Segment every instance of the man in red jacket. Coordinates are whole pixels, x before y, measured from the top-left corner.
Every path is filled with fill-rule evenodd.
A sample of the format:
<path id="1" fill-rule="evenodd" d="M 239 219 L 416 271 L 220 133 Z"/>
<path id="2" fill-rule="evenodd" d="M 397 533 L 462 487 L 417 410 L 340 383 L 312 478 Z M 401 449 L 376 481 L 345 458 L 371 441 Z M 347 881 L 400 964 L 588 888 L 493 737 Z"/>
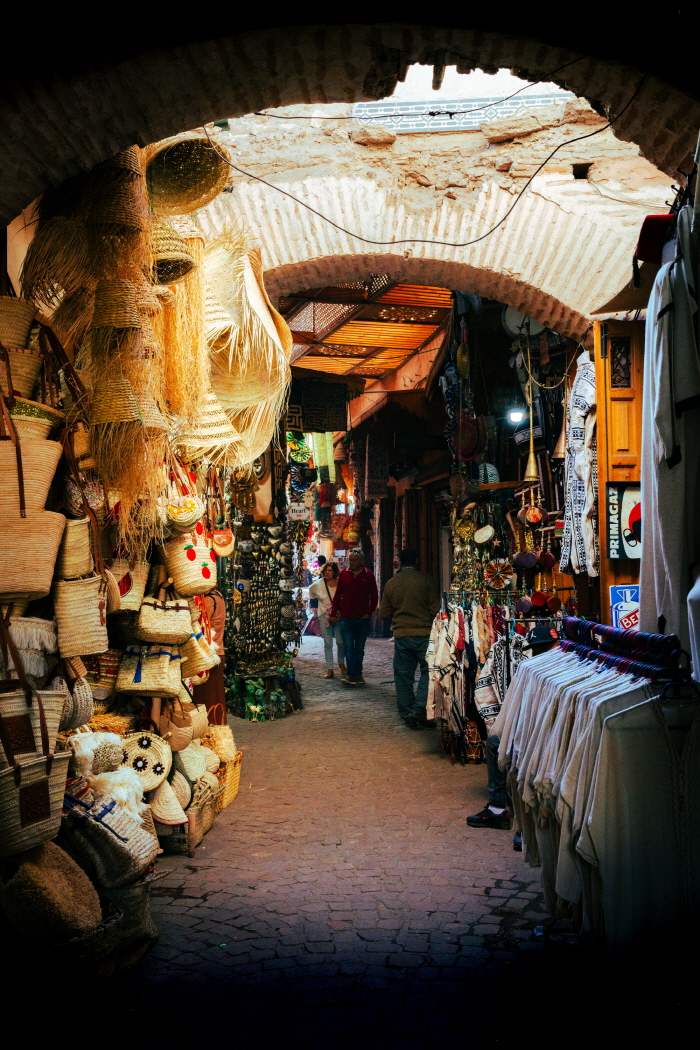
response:
<path id="1" fill-rule="evenodd" d="M 335 595 L 328 615 L 330 620 L 339 624 L 345 646 L 347 676 L 342 679 L 344 685 L 353 687 L 366 685 L 362 674 L 365 644 L 370 628 L 371 616 L 378 604 L 378 594 L 376 580 L 374 574 L 364 567 L 364 557 L 360 551 L 352 551 L 349 556 L 349 569 L 342 571 L 339 576 Z"/>

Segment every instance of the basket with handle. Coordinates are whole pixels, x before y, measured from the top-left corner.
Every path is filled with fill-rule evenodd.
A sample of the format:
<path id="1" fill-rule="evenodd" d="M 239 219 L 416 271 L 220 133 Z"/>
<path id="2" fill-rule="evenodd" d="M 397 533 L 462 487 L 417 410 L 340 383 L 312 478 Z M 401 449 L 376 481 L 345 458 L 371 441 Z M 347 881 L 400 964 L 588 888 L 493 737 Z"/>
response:
<path id="1" fill-rule="evenodd" d="M 216 557 L 206 543 L 203 536 L 198 535 L 196 531 L 191 534 L 176 537 L 166 542 L 163 546 L 165 566 L 177 594 L 183 597 L 189 597 L 208 593 L 217 587 L 217 572 Z"/>
<path id="2" fill-rule="evenodd" d="M 129 560 L 125 558 L 117 557 L 109 564 L 109 568 L 117 583 L 120 596 L 120 611 L 138 612 L 140 610 L 148 580 L 150 566 L 147 561 Z"/>
<path id="3" fill-rule="evenodd" d="M 95 574 L 82 579 L 56 581 L 53 588 L 54 609 L 58 627 L 58 649 L 62 657 L 81 656 L 105 652 L 109 649 L 106 612 L 106 582 L 102 576 Z"/>
<path id="4" fill-rule="evenodd" d="M 78 519 L 71 519 L 67 521 L 58 555 L 55 570 L 56 577 L 60 579 L 74 579 L 88 575 L 93 572 L 93 561 L 91 549 L 90 536 L 91 523 L 89 517 Z"/>
<path id="5" fill-rule="evenodd" d="M 161 584 L 152 595 L 144 596 L 140 609 L 135 634 L 143 641 L 151 643 L 161 643 L 179 646 L 186 642 L 191 632 L 191 624 L 189 606 L 186 600 L 177 598 Z M 159 566 L 162 572 L 164 567 Z"/>
<path id="6" fill-rule="evenodd" d="M 223 763 L 216 775 L 223 787 L 223 791 L 217 802 L 217 813 L 231 804 L 236 797 L 239 790 L 242 766 L 242 752 L 238 751 L 234 760 Z"/>
<path id="7" fill-rule="evenodd" d="M 0 716 L 0 740 L 7 765 L 0 773 L 0 856 L 8 856 L 21 852 L 54 837 L 60 825 L 62 803 L 69 757 L 69 752 L 54 755 L 55 731 L 49 728 L 43 696 L 29 683 L 19 654 L 4 619 L 0 616 L 0 637 L 4 667 L 8 668 L 8 654 L 12 658 L 25 702 L 25 712 Z M 5 680 L 0 686 L 0 696 L 17 692 L 17 682 Z M 49 705 L 54 719 L 54 698 L 49 696 Z"/>
<path id="8" fill-rule="evenodd" d="M 143 876 L 158 854 L 158 841 L 132 812 L 105 793 L 91 805 L 73 796 L 66 796 L 66 811 L 58 843 L 83 869 L 99 889 L 117 888 L 131 884 Z"/>
<path id="9" fill-rule="evenodd" d="M 217 467 L 212 463 L 207 473 L 206 484 L 206 517 L 207 527 L 206 534 L 212 550 L 221 558 L 232 555 L 235 544 L 233 533 L 228 517 L 223 487 Z"/>
<path id="10" fill-rule="evenodd" d="M 120 665 L 116 683 L 116 692 L 144 695 L 163 698 L 170 698 L 179 696 L 179 654 L 177 649 L 159 644 L 155 645 L 131 646 L 125 652 Z"/>

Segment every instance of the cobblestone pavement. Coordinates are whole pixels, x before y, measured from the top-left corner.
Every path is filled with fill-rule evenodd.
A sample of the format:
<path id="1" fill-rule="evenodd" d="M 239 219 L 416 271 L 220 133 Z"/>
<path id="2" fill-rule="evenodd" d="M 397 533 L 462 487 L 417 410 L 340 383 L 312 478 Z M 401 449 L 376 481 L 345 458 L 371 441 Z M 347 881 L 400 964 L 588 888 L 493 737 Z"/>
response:
<path id="1" fill-rule="evenodd" d="M 232 719 L 234 737 L 244 756 L 239 797 L 218 819 L 194 857 L 162 857 L 158 863 L 172 872 L 155 886 L 151 907 L 162 938 L 137 975 L 138 988 L 152 1001 L 175 987 L 185 1003 L 203 1002 L 216 1035 L 215 1017 L 225 1025 L 229 1009 L 237 1019 L 239 1045 L 269 1045 L 260 1032 L 270 1032 L 271 1015 L 280 1038 L 299 1046 L 354 1045 L 385 1047 L 442 1045 L 450 1032 L 475 1032 L 474 1006 L 483 1020 L 484 1003 L 495 1001 L 516 972 L 529 972 L 544 944 L 532 931 L 546 920 L 537 875 L 513 849 L 509 832 L 468 829 L 464 815 L 482 808 L 487 794 L 485 765 L 456 766 L 440 751 L 438 730 L 414 732 L 399 723 L 392 683 L 390 640 L 369 640 L 365 672 L 368 688 L 352 690 L 322 678 L 322 639 L 307 640 L 295 665 L 304 691 L 304 711 L 265 725 Z"/>

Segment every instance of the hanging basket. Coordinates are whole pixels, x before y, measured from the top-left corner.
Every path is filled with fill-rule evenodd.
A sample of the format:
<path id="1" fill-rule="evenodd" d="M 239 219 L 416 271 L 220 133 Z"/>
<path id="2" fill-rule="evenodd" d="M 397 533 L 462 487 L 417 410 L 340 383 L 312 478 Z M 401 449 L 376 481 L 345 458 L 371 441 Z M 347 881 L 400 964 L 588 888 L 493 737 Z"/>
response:
<path id="1" fill-rule="evenodd" d="M 116 581 L 121 601 L 119 612 L 136 612 L 140 610 L 148 580 L 150 566 L 148 562 L 142 561 L 131 562 L 125 559 L 116 559 L 108 566 Z"/>
<path id="2" fill-rule="evenodd" d="M 18 297 L 2 296 L 0 300 L 0 342 L 9 350 L 21 349 L 25 348 L 28 340 L 32 322 L 36 312 L 36 307 L 30 301 Z"/>
<path id="3" fill-rule="evenodd" d="M 8 351 L 13 389 L 12 393 L 20 397 L 30 399 L 37 382 L 41 368 L 42 360 L 41 355 L 29 349 L 13 349 L 6 347 Z M 9 396 L 7 377 L 7 367 L 5 362 L 0 359 L 0 391 L 3 396 Z"/>
<path id="4" fill-rule="evenodd" d="M 173 586 L 177 594 L 183 597 L 190 597 L 208 593 L 217 587 L 217 574 L 216 557 L 203 539 L 195 533 L 170 540 L 163 545 L 164 561 L 168 575 L 173 581 Z"/>
<path id="5" fill-rule="evenodd" d="M 0 716 L 13 744 L 15 757 L 21 762 L 29 760 L 41 749 L 41 714 L 40 707 L 35 694 L 32 704 L 28 706 L 25 691 L 19 687 L 19 683 L 15 682 L 11 692 L 0 692 Z M 53 752 L 66 699 L 66 693 L 61 690 L 40 690 L 39 697 L 45 721 L 49 750 Z M 6 769 L 10 765 L 2 743 L 0 743 L 0 770 Z"/>
<path id="6" fill-rule="evenodd" d="M 24 481 L 25 504 L 28 515 L 34 512 L 43 511 L 47 496 L 62 454 L 62 447 L 59 442 L 38 440 L 21 443 L 21 457 Z M 7 515 L 17 515 L 20 507 L 20 494 L 18 478 L 16 453 L 11 441 L 0 441 L 0 513 L 3 518 Z"/>
<path id="7" fill-rule="evenodd" d="M 178 646 L 183 645 L 188 639 L 191 633 L 191 623 L 189 607 L 183 599 L 170 599 L 160 600 L 155 597 L 145 597 L 142 602 L 137 623 L 136 634 L 143 642 L 168 644 Z"/>
<path id="8" fill-rule="evenodd" d="M 191 633 L 190 639 L 184 645 L 180 647 L 181 663 L 180 669 L 183 680 L 193 678 L 217 666 L 220 661 L 212 652 L 201 632 Z"/>
<path id="9" fill-rule="evenodd" d="M 154 217 L 151 230 L 151 251 L 154 281 L 162 285 L 170 285 L 182 280 L 195 268 L 195 259 L 185 240 L 168 224 L 162 220 Z"/>
<path id="10" fill-rule="evenodd" d="M 163 645 L 130 646 L 125 652 L 120 665 L 116 683 L 116 692 L 158 697 L 167 699 L 179 696 L 179 654 L 177 649 Z"/>
<path id="11" fill-rule="evenodd" d="M 115 279 L 111 280 L 101 280 L 97 285 L 95 293 L 95 304 L 90 328 L 107 327 L 122 329 L 131 328 L 139 330 L 142 326 L 137 306 L 136 287 L 131 281 Z"/>
<path id="12" fill-rule="evenodd" d="M 93 563 L 90 539 L 90 520 L 86 518 L 67 520 L 55 568 L 55 574 L 57 578 L 66 580 L 86 576 L 93 572 Z"/>
<path id="13" fill-rule="evenodd" d="M 238 793 L 240 783 L 242 764 L 242 752 L 238 751 L 234 759 L 223 763 L 216 775 L 219 782 L 223 787 L 223 791 L 217 802 L 216 811 L 217 813 L 232 803 L 236 797 Z"/>
<path id="14" fill-rule="evenodd" d="M 195 132 L 190 132 L 152 144 L 145 149 L 147 186 L 154 212 L 167 215 L 184 215 L 204 207 L 222 192 L 229 179 L 229 167 L 225 158 L 227 149 L 217 142 L 215 148 L 206 136 Z"/>
<path id="15" fill-rule="evenodd" d="M 107 631 L 106 602 L 106 583 L 101 576 L 95 575 L 86 579 L 74 580 L 60 580 L 55 583 L 53 590 L 54 609 L 58 627 L 58 648 L 62 657 L 80 656 L 106 652 L 109 647 Z"/>
<path id="16" fill-rule="evenodd" d="M 56 559 L 66 520 L 62 514 L 45 511 L 40 513 L 29 514 L 25 520 L 15 516 L 4 518 L 2 532 L 2 542 L 0 546 L 0 602 L 6 603 L 22 597 L 31 600 L 45 596 L 50 592 Z"/>

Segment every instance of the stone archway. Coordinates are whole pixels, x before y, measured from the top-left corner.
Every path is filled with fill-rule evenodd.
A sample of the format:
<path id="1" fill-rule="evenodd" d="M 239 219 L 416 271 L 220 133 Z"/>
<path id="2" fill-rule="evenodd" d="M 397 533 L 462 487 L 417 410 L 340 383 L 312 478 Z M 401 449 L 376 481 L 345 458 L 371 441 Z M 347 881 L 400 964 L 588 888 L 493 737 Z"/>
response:
<path id="1" fill-rule="evenodd" d="M 460 70 L 510 68 L 531 79 L 546 76 L 592 102 L 601 112 L 618 113 L 629 100 L 645 71 L 647 79 L 615 128 L 617 136 L 637 143 L 647 158 L 670 175 L 687 164 L 700 123 L 700 104 L 688 62 L 686 71 L 678 50 L 689 49 L 689 34 L 675 34 L 674 64 L 657 55 L 653 35 L 642 25 L 646 45 L 637 51 L 641 66 L 629 62 L 627 55 L 635 54 L 629 22 L 601 33 L 571 22 L 545 22 L 539 40 L 532 12 L 510 18 L 501 13 L 474 16 L 475 28 L 400 23 L 276 26 L 261 28 L 241 21 L 230 33 L 224 22 L 219 36 L 206 39 L 201 31 L 162 26 L 161 12 L 142 16 L 136 32 L 120 30 L 101 51 L 76 38 L 64 49 L 67 30 L 54 35 L 48 22 L 40 27 L 43 41 L 27 51 L 19 33 L 3 67 L 5 85 L 0 124 L 0 198 L 7 223 L 46 187 L 88 168 L 134 142 L 144 144 L 210 120 L 239 115 L 269 106 L 379 98 L 390 92 L 412 62 L 433 64 L 437 84 L 447 64 Z M 509 34 L 500 29 L 505 18 L 513 28 Z M 557 74 L 551 71 L 573 61 Z"/>

